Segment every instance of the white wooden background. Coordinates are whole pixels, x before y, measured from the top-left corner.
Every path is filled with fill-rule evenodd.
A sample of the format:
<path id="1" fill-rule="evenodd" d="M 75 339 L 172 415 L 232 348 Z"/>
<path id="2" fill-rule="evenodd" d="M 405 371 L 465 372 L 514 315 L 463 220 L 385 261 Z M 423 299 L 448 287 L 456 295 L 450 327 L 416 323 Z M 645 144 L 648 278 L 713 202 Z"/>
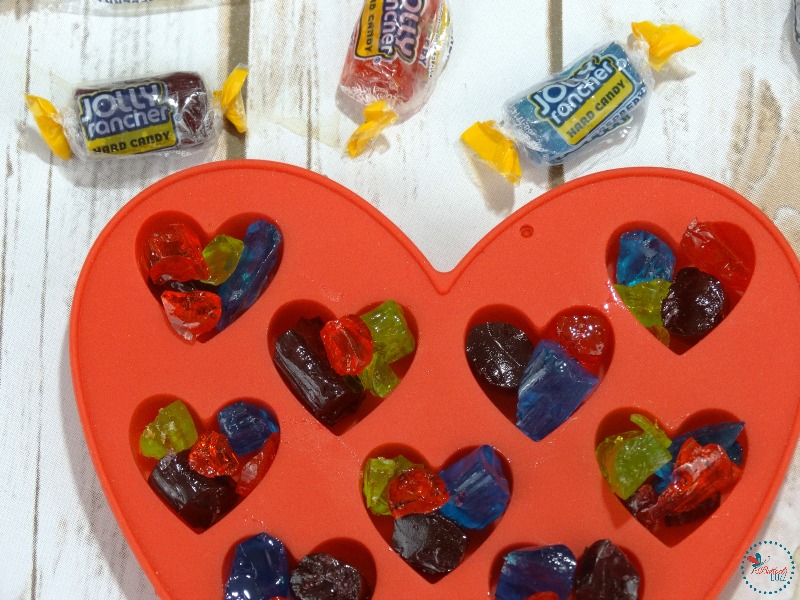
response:
<path id="1" fill-rule="evenodd" d="M 561 180 L 576 177 L 576 170 L 530 172 L 518 189 L 499 187 L 482 191 L 473 181 L 455 140 L 475 120 L 499 117 L 499 103 L 598 43 L 627 37 L 630 20 L 679 21 L 706 41 L 684 54 L 678 79 L 660 80 L 650 102 L 642 131 L 632 147 L 593 166 L 593 170 L 636 165 L 659 165 L 695 171 L 733 187 L 763 209 L 800 252 L 800 72 L 788 29 L 789 0 L 645 0 L 599 3 L 582 0 L 452 0 L 455 45 L 449 64 L 430 102 L 410 122 L 387 131 L 388 149 L 355 161 L 342 158 L 341 147 L 353 125 L 336 111 L 334 97 L 341 64 L 362 0 L 264 0 L 192 10 L 97 14 L 95 0 L 77 0 L 75 5 L 50 0 L 49 11 L 37 0 L 0 0 L 0 148 L 4 170 L 0 263 L 0 471 L 5 481 L 0 488 L 0 599 L 148 599 L 155 595 L 123 538 L 105 500 L 86 450 L 73 398 L 67 346 L 67 324 L 75 282 L 89 246 L 113 214 L 138 191 L 169 173 L 205 160 L 245 157 L 278 160 L 310 168 L 348 186 L 380 209 L 406 233 L 439 270 L 450 270 L 475 242 L 510 213 Z M 215 153 L 180 162 L 145 158 L 89 164 L 53 158 L 34 129 L 21 95 L 32 92 L 65 103 L 72 83 L 194 69 L 216 84 L 239 61 L 252 65 L 246 98 L 250 129 L 245 139 L 226 134 Z M 800 546 L 800 459 L 797 455 L 776 504 L 758 539 L 776 539 L 793 549 Z M 745 600 L 753 597 L 734 576 L 722 597 Z"/>

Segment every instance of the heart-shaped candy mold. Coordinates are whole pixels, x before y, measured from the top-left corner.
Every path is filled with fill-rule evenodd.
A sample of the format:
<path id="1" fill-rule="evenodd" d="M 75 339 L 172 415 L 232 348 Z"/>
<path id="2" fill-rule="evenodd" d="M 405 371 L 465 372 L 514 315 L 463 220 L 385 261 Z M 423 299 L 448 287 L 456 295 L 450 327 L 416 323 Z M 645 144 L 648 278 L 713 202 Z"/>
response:
<path id="1" fill-rule="evenodd" d="M 73 383 L 87 442 L 111 508 L 161 598 L 218 600 L 224 585 L 224 558 L 235 543 L 264 530 L 284 541 L 298 557 L 310 552 L 324 539 L 354 539 L 365 545 L 376 563 L 375 599 L 483 599 L 490 592 L 491 566 L 511 545 L 562 543 L 576 550 L 607 537 L 639 558 L 648 590 L 668 590 L 677 598 L 706 598 L 719 592 L 755 536 L 779 488 L 798 435 L 800 339 L 800 266 L 787 243 L 764 215 L 733 191 L 701 177 L 669 170 L 637 169 L 602 173 L 568 183 L 518 211 L 488 235 L 450 274 L 434 271 L 411 242 L 372 207 L 329 179 L 294 167 L 255 161 L 210 164 L 174 175 L 145 190 L 110 222 L 89 254 L 74 299 L 70 336 Z M 599 476 L 593 449 L 599 423 L 620 407 L 656 415 L 671 424 L 698 410 L 723 408 L 746 422 L 750 445 L 743 477 L 720 511 L 675 546 L 664 545 L 627 514 Z M 492 533 L 459 568 L 434 584 L 418 576 L 389 549 L 364 509 L 358 478 L 364 457 L 386 441 L 410 446 L 436 464 L 456 450 L 488 443 L 498 448 L 513 467 L 514 493 L 507 511 Z M 199 536 L 174 517 L 148 487 L 131 452 L 120 452 L 120 440 L 128 440 L 130 419 L 141 400 L 166 392 L 190 400 L 198 415 L 214 414 L 223 398 L 259 398 L 269 405 L 281 421 L 281 447 L 266 481 L 221 522 Z M 631 221 L 654 223 L 677 236 L 693 219 L 732 223 L 746 232 L 753 245 L 756 266 L 746 295 L 719 327 L 690 352 L 680 355 L 665 351 L 612 296 L 604 258 L 612 234 Z M 535 445 L 498 411 L 474 379 L 463 350 L 467 327 L 478 310 L 494 305 L 511 307 L 538 321 L 571 306 L 594 306 L 606 315 L 614 331 L 615 357 L 600 386 L 569 422 Z M 271 361 L 269 342 L 273 316 L 285 305 L 300 300 L 327 307 L 331 315 L 342 315 L 391 297 L 413 314 L 418 328 L 416 356 L 401 385 L 358 424 L 334 436 L 296 401 Z M 137 234 L 148 218 L 169 210 L 192 216 L 205 232 L 238 214 L 262 214 L 279 227 L 286 241 L 279 273 L 265 294 L 232 326 L 206 344 L 183 344 L 170 330 L 142 279 L 133 251 Z"/>

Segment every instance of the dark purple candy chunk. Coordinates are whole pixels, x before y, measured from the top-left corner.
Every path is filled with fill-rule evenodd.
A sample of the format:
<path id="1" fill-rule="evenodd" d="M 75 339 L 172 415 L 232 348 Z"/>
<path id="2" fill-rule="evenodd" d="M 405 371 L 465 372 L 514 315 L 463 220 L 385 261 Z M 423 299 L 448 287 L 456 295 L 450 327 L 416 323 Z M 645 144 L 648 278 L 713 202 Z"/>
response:
<path id="1" fill-rule="evenodd" d="M 576 573 L 575 586 L 575 600 L 637 600 L 639 596 L 640 575 L 628 560 L 624 553 L 609 540 L 599 540 L 586 549 Z"/>
<path id="2" fill-rule="evenodd" d="M 242 542 L 236 546 L 231 573 L 225 586 L 225 600 L 238 600 L 280 597 L 289 598 L 289 568 L 285 549 L 281 541 L 265 533 L 261 533 Z"/>
<path id="3" fill-rule="evenodd" d="M 466 344 L 466 354 L 475 375 L 487 384 L 503 388 L 515 389 L 519 386 L 526 365 L 535 347 L 524 332 L 506 322 L 488 322 L 474 326 L 469 332 Z"/>
<path id="4" fill-rule="evenodd" d="M 323 553 L 316 553 L 304 557 L 291 574 L 291 586 L 293 597 L 299 600 L 369 600 L 372 596 L 371 586 L 357 569 L 340 561 L 331 555 Z"/>
<path id="5" fill-rule="evenodd" d="M 455 522 L 436 512 L 424 514 L 418 513 L 405 516 L 395 520 L 391 546 L 408 564 L 421 573 L 440 575 L 449 573 L 459 566 L 463 560 L 467 545 L 467 535 Z"/>
<path id="6" fill-rule="evenodd" d="M 224 517 L 234 506 L 237 500 L 235 486 L 230 478 L 225 477 L 207 478 L 195 472 L 188 464 L 189 449 L 175 454 L 168 454 L 159 461 L 148 479 L 148 483 L 165 502 L 176 510 L 181 518 L 192 527 L 199 529 L 206 529 Z"/>
<path id="7" fill-rule="evenodd" d="M 325 425 L 332 426 L 342 417 L 356 410 L 365 397 L 364 390 L 357 377 L 344 377 L 335 372 L 330 364 L 319 334 L 324 324 L 318 317 L 310 320 L 301 318 L 294 328 L 282 334 L 277 340 L 274 361 L 295 395 L 317 419 Z"/>
<path id="8" fill-rule="evenodd" d="M 727 296 L 719 280 L 712 276 L 694 267 L 686 267 L 677 272 L 667 296 L 662 302 L 661 313 L 664 327 L 671 333 L 687 337 L 698 337 L 707 334 L 723 320 L 728 306 Z"/>
<path id="9" fill-rule="evenodd" d="M 573 588 L 576 566 L 576 559 L 570 549 L 563 545 L 553 545 L 528 548 L 510 552 L 505 556 L 496 590 L 496 600 L 525 600 L 538 592 L 554 592 L 560 600 L 567 600 Z"/>

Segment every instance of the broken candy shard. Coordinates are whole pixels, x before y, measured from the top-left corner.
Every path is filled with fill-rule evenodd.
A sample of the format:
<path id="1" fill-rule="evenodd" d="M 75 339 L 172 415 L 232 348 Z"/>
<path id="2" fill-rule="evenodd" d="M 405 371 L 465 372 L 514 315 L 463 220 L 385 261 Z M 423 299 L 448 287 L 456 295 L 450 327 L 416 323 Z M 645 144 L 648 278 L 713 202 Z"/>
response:
<path id="1" fill-rule="evenodd" d="M 525 600 L 534 594 L 545 592 L 554 592 L 560 600 L 567 600 L 572 590 L 576 568 L 576 558 L 567 546 L 553 545 L 528 548 L 511 552 L 505 556 L 498 581 L 495 596 L 497 600 Z"/>
<path id="2" fill-rule="evenodd" d="M 653 279 L 628 286 L 615 284 L 614 288 L 628 309 L 639 322 L 647 328 L 656 327 L 663 327 L 661 312 L 662 302 L 669 292 L 671 282 L 661 279 Z"/>
<path id="3" fill-rule="evenodd" d="M 218 412 L 217 417 L 220 430 L 227 438 L 233 451 L 238 455 L 243 455 L 260 450 L 266 441 L 272 434 L 279 433 L 279 427 L 267 412 L 252 404 L 243 401 L 239 401 L 225 407 Z"/>
<path id="4" fill-rule="evenodd" d="M 655 279 L 672 280 L 675 263 L 675 257 L 670 247 L 652 233 L 642 230 L 634 230 L 621 234 L 619 241 L 619 251 L 616 269 L 616 283 L 623 285 L 633 285 L 640 282 Z"/>
<path id="5" fill-rule="evenodd" d="M 597 541 L 586 549 L 576 572 L 575 583 L 575 600 L 637 600 L 639 596 L 640 575 L 629 561 L 623 552 L 607 539 Z"/>
<path id="6" fill-rule="evenodd" d="M 345 415 L 354 412 L 366 396 L 358 378 L 337 375 L 329 363 L 319 334 L 324 324 L 317 318 L 309 320 L 301 318 L 295 328 L 284 333 L 277 339 L 274 360 L 277 367 L 284 376 L 294 394 L 319 421 L 328 426 L 332 426 Z"/>
<path id="7" fill-rule="evenodd" d="M 206 477 L 232 476 L 238 473 L 239 467 L 239 462 L 224 435 L 214 432 L 201 434 L 190 451 L 189 458 L 189 465 L 196 472 Z"/>
<path id="8" fill-rule="evenodd" d="M 467 545 L 467 535 L 455 522 L 438 513 L 412 514 L 395 520 L 391 546 L 406 562 L 419 572 L 433 575 L 449 573 L 459 566 L 463 560 Z"/>
<path id="9" fill-rule="evenodd" d="M 528 361 L 533 352 L 534 346 L 524 332 L 506 322 L 488 322 L 472 327 L 468 334 L 466 344 L 466 355 L 474 374 L 487 384 L 503 388 L 517 389 Z"/>
<path id="10" fill-rule="evenodd" d="M 222 301 L 222 316 L 216 328 L 220 331 L 228 326 L 250 307 L 259 297 L 267 285 L 278 259 L 282 245 L 282 235 L 276 226 L 264 220 L 257 220 L 248 227 L 243 241 L 244 247 L 235 270 L 219 288 L 218 292 Z"/>
<path id="11" fill-rule="evenodd" d="M 657 527 L 660 517 L 653 509 L 657 505 L 658 496 L 652 485 L 645 483 L 639 487 L 636 491 L 623 501 L 623 503 L 631 514 L 641 523 L 649 529 L 653 530 Z"/>
<path id="12" fill-rule="evenodd" d="M 677 456 L 685 441 L 691 437 L 696 440 L 698 444 L 705 445 L 713 443 L 722 446 L 735 464 L 739 465 L 741 457 L 739 450 L 741 446 L 735 449 L 733 447 L 745 426 L 745 422 L 724 422 L 701 427 L 676 437 L 672 441 L 669 450 L 673 457 Z M 674 458 L 656 472 L 657 477 L 668 481 L 671 477 L 675 462 Z"/>
<path id="13" fill-rule="evenodd" d="M 376 397 L 384 398 L 399 385 L 400 379 L 393 370 L 384 360 L 380 354 L 374 353 L 371 361 L 367 367 L 358 375 L 358 379 L 365 389 Z"/>
<path id="14" fill-rule="evenodd" d="M 545 337 L 554 340 L 563 346 L 569 354 L 589 370 L 596 374 L 603 370 L 603 365 L 607 358 L 611 345 L 611 333 L 607 320 L 602 316 L 587 312 L 581 309 L 574 309 L 558 315 L 549 326 Z"/>
<path id="15" fill-rule="evenodd" d="M 392 459 L 381 457 L 367 459 L 363 474 L 363 491 L 367 508 L 374 514 L 387 515 L 391 514 L 388 504 L 388 484 L 398 474 L 416 465 L 401 456 Z"/>
<path id="16" fill-rule="evenodd" d="M 728 300 L 722 285 L 718 279 L 693 267 L 688 267 L 680 270 L 676 275 L 669 292 L 662 304 L 662 320 L 665 328 L 671 333 L 689 337 L 697 337 L 707 334 L 723 320 L 728 308 Z"/>
<path id="17" fill-rule="evenodd" d="M 556 342 L 544 339 L 536 347 L 526 367 L 518 392 L 517 419 L 516 425 L 531 439 L 539 441 L 548 435 L 568 419 L 571 414 L 579 407 L 596 387 L 599 381 L 597 377 L 585 369 L 580 363 L 570 356 L 562 346 Z"/>
<path id="18" fill-rule="evenodd" d="M 209 271 L 209 276 L 202 282 L 216 286 L 220 285 L 229 278 L 236 268 L 242 253 L 245 244 L 241 240 L 225 235 L 218 235 L 203 249 L 202 254 Z"/>
<path id="19" fill-rule="evenodd" d="M 221 299 L 218 295 L 212 292 L 198 290 L 185 293 L 170 291 L 162 292 L 161 299 L 168 321 L 176 332 L 187 341 L 192 341 L 197 337 L 213 330 L 220 320 L 222 313 Z"/>
<path id="20" fill-rule="evenodd" d="M 333 556 L 323 553 L 315 553 L 303 557 L 291 574 L 291 586 L 293 597 L 297 600 L 369 600 L 372 596 L 372 588 L 358 569 L 337 559 Z"/>
<path id="21" fill-rule="evenodd" d="M 375 354 L 380 354 L 385 363 L 389 364 L 406 356 L 415 350 L 415 340 L 407 324 L 404 312 L 401 306 L 393 300 L 387 300 L 376 308 L 360 316 L 369 329 L 372 337 Z"/>
<path id="22" fill-rule="evenodd" d="M 392 516 L 396 519 L 413 513 L 429 513 L 439 508 L 447 502 L 450 497 L 445 483 L 439 475 L 430 471 L 423 466 L 416 465 L 396 475 L 389 481 L 387 492 L 387 503 Z"/>
<path id="23" fill-rule="evenodd" d="M 236 492 L 239 496 L 247 496 L 258 484 L 264 477 L 271 466 L 277 453 L 280 437 L 278 433 L 273 433 L 268 439 L 260 451 L 255 454 L 241 469 L 237 483 Z"/>
<path id="24" fill-rule="evenodd" d="M 503 515 L 508 505 L 510 498 L 508 482 L 504 475 L 500 458 L 491 446 L 483 445 L 446 469 L 439 473 L 446 486 L 451 498 L 440 509 L 441 514 L 453 520 L 462 527 L 469 529 L 483 529 Z"/>
<path id="25" fill-rule="evenodd" d="M 681 241 L 681 246 L 685 252 L 689 262 L 701 270 L 711 274 L 720 280 L 728 293 L 743 295 L 749 283 L 752 273 L 752 268 L 732 249 L 731 245 L 724 237 L 719 227 L 710 222 L 699 222 L 695 219 L 688 227 Z"/>
<path id="26" fill-rule="evenodd" d="M 717 492 L 690 510 L 683 512 L 667 512 L 664 516 L 664 522 L 669 527 L 675 527 L 698 521 L 704 519 L 719 508 L 721 501 L 721 494 Z"/>
<path id="27" fill-rule="evenodd" d="M 341 375 L 358 375 L 369 365 L 373 357 L 373 343 L 369 329 L 361 319 L 354 315 L 347 315 L 339 319 L 327 322 L 322 329 L 321 336 L 329 361 L 335 371 Z"/>
<path id="28" fill-rule="evenodd" d="M 160 460 L 150 475 L 148 483 L 166 503 L 176 510 L 181 518 L 193 528 L 206 529 L 218 521 L 230 511 L 236 503 L 237 497 L 231 480 L 226 477 L 207 478 L 195 472 L 189 465 L 188 449 L 176 454 L 170 453 Z"/>
<path id="29" fill-rule="evenodd" d="M 140 450 L 143 456 L 159 459 L 163 458 L 169 451 L 178 452 L 190 448 L 196 441 L 198 437 L 197 431 L 192 418 L 187 408 L 183 402 L 177 400 L 159 410 L 155 419 L 145 427 L 140 438 Z"/>
<path id="30" fill-rule="evenodd" d="M 225 587 L 225 600 L 271 599 L 277 597 L 289 598 L 289 571 L 286 551 L 281 541 L 263 532 L 242 542 L 236 546 L 231 572 Z"/>
<path id="31" fill-rule="evenodd" d="M 149 271 L 149 277 L 157 286 L 171 280 L 185 281 L 192 280 L 202 280 L 207 278 L 209 273 L 202 254 L 202 247 L 198 237 L 190 227 L 182 223 L 167 224 L 159 230 L 151 232 L 146 239 L 146 260 Z"/>

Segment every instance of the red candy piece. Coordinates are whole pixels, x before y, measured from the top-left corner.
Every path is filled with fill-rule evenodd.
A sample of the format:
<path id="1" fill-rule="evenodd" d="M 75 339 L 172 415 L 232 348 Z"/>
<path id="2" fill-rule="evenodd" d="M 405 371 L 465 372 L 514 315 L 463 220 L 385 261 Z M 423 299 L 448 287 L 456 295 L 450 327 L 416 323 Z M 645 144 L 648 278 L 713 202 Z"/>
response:
<path id="1" fill-rule="evenodd" d="M 450 496 L 445 483 L 438 474 L 432 472 L 422 466 L 414 466 L 395 477 L 390 481 L 387 490 L 388 505 L 392 516 L 396 519 L 410 514 L 431 512 L 441 507 L 449 500 Z"/>
<path id="2" fill-rule="evenodd" d="M 688 438 L 679 451 L 671 481 L 659 497 L 657 510 L 663 514 L 685 513 L 698 508 L 711 498 L 735 484 L 743 472 L 729 458 L 725 450 L 718 444 L 709 444 L 701 447 L 694 438 Z"/>
<path id="3" fill-rule="evenodd" d="M 338 320 L 330 321 L 325 324 L 321 331 L 321 336 L 329 362 L 338 375 L 356 375 L 361 373 L 369 364 L 373 356 L 373 343 L 369 328 L 360 318 L 354 315 L 346 315 Z"/>
<path id="4" fill-rule="evenodd" d="M 752 274 L 752 270 L 731 248 L 726 242 L 719 229 L 714 223 L 707 222 L 699 223 L 695 220 L 688 227 L 681 241 L 681 246 L 687 256 L 689 263 L 719 279 L 729 294 L 743 295 L 746 289 Z"/>
<path id="5" fill-rule="evenodd" d="M 241 496 L 246 496 L 253 491 L 269 470 L 273 462 L 276 455 L 279 443 L 279 434 L 273 433 L 267 440 L 261 450 L 252 457 L 242 468 L 239 477 L 236 489 L 236 493 Z"/>
<path id="6" fill-rule="evenodd" d="M 611 334 L 607 321 L 601 316 L 583 311 L 577 310 L 565 312 L 557 316 L 550 325 L 545 337 L 558 342 L 567 350 L 569 354 L 590 371 L 599 375 L 607 363 L 608 352 L 611 347 Z"/>
<path id="7" fill-rule="evenodd" d="M 239 471 L 239 461 L 230 446 L 226 437 L 216 432 L 200 434 L 189 454 L 189 465 L 194 471 L 206 477 L 233 476 Z"/>
<path id="8" fill-rule="evenodd" d="M 649 529 L 653 530 L 658 526 L 660 517 L 655 509 L 658 499 L 658 497 L 651 484 L 645 483 L 635 492 L 628 499 L 623 502 L 631 514 L 642 524 Z"/>
<path id="9" fill-rule="evenodd" d="M 191 228 L 182 223 L 174 223 L 166 226 L 161 230 L 150 233 L 147 237 L 147 261 L 150 279 L 157 285 L 161 285 L 170 280 L 183 281 L 209 279 L 209 270 L 202 255 L 202 246 L 198 237 Z"/>
<path id="10" fill-rule="evenodd" d="M 180 292 L 166 291 L 161 294 L 161 301 L 169 321 L 176 332 L 187 340 L 192 341 L 197 337 L 214 329 L 220 319 L 222 312 L 222 306 L 220 297 L 212 292 L 200 291 L 194 291 L 186 293 Z"/>

